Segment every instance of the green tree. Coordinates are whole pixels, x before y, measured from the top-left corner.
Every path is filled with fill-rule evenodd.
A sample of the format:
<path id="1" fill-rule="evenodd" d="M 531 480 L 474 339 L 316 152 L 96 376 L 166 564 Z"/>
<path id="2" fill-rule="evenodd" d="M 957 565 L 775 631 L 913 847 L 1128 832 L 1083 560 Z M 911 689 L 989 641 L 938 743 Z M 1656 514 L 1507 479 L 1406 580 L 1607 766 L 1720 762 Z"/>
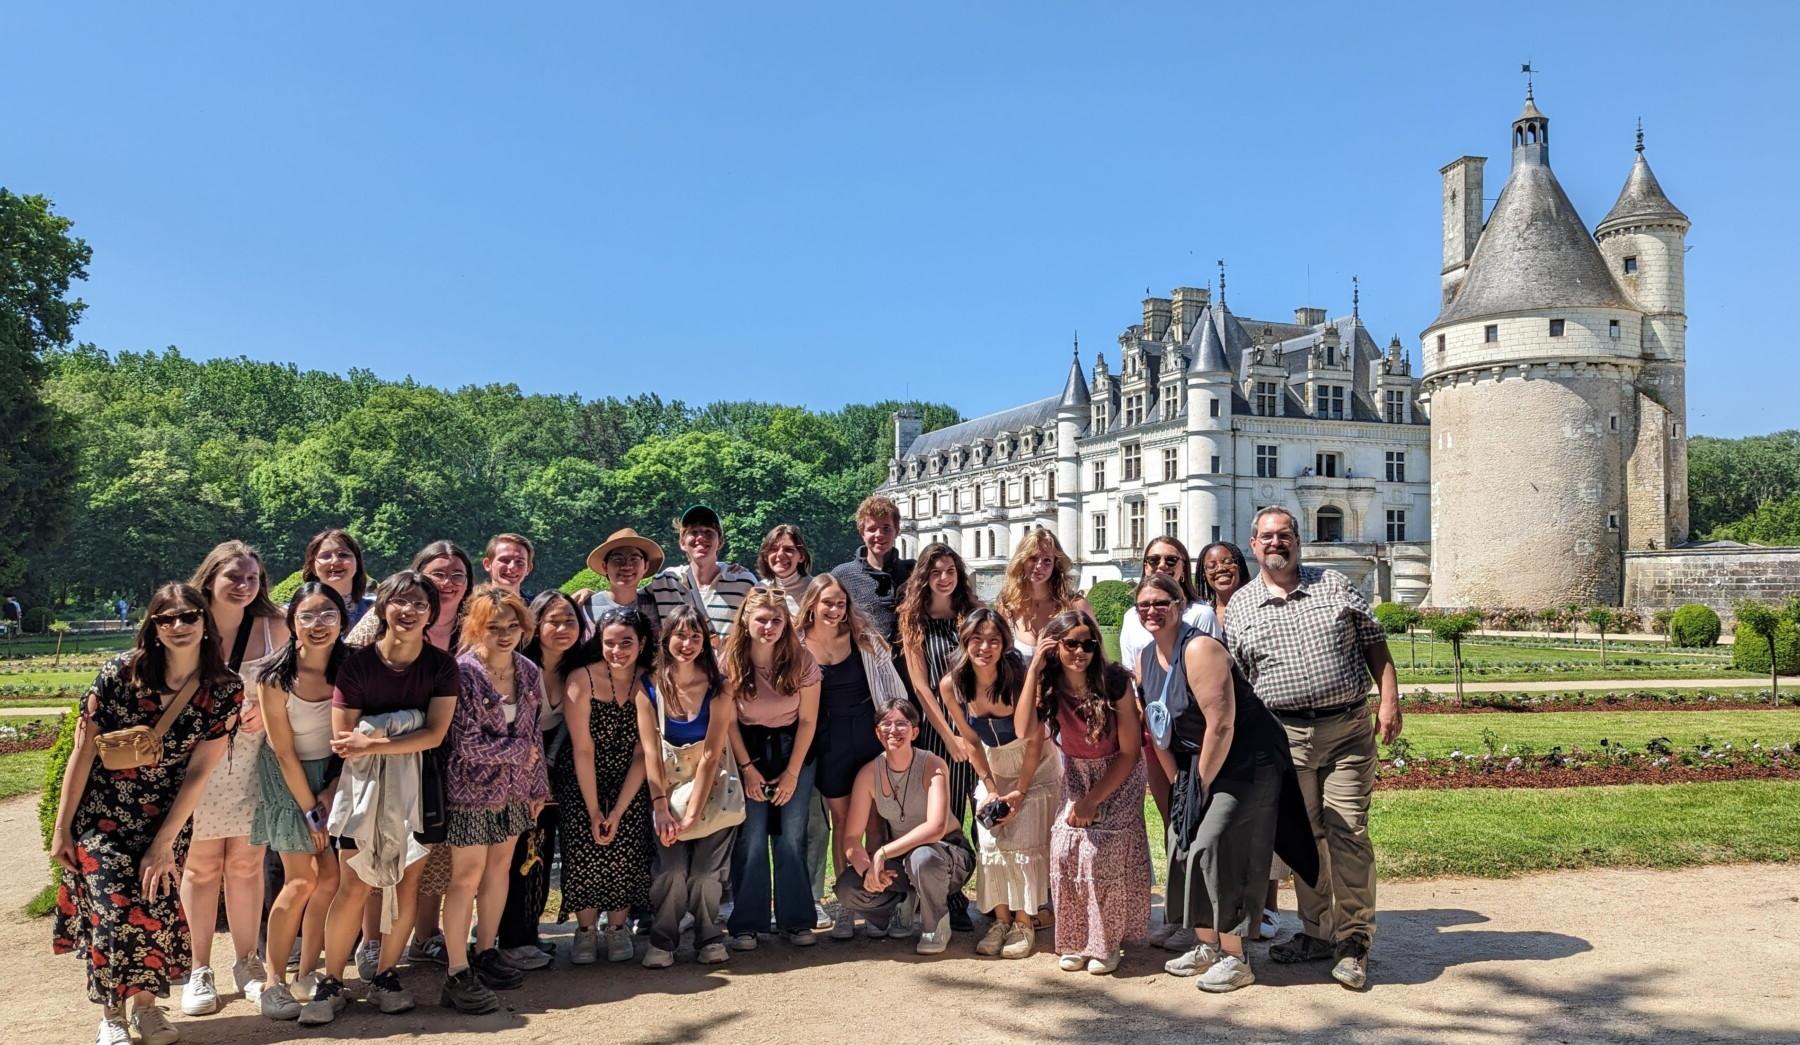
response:
<path id="1" fill-rule="evenodd" d="M 1405 634 L 1409 639 L 1409 668 L 1416 668 L 1416 637 L 1413 629 L 1422 619 L 1420 612 L 1414 607 L 1395 602 L 1384 602 L 1376 605 L 1372 612 L 1386 634 L 1391 635 Z"/>
<path id="2" fill-rule="evenodd" d="M 1758 602 L 1746 600 L 1735 606 L 1736 627 L 1734 637 L 1734 647 L 1740 643 L 1759 643 L 1767 650 L 1770 675 L 1772 703 L 1779 705 L 1779 678 L 1782 658 L 1777 655 L 1783 629 L 1792 632 L 1796 623 L 1774 607 Z M 1734 661 L 1738 661 L 1737 652 L 1734 648 Z"/>
<path id="3" fill-rule="evenodd" d="M 1622 630 L 1624 626 L 1621 612 L 1609 606 L 1597 605 L 1587 608 L 1582 617 L 1597 630 L 1599 640 L 1600 664 L 1603 669 L 1606 665 L 1607 653 L 1606 640 L 1608 632 Z"/>
<path id="4" fill-rule="evenodd" d="M 36 195 L 20 196 L 0 187 L 0 375 L 0 510 L 0 586 L 11 588 L 24 581 L 28 564 L 63 527 L 71 501 L 68 476 L 73 464 L 73 448 L 58 410 L 44 398 L 45 354 L 67 344 L 86 304 L 67 295 L 72 281 L 86 279 L 92 249 L 71 234 L 72 220 L 54 213 L 49 198 Z"/>
<path id="5" fill-rule="evenodd" d="M 1459 707 L 1464 704 L 1463 685 L 1463 666 L 1461 644 L 1466 636 L 1479 628 L 1481 617 L 1477 612 L 1465 610 L 1440 612 L 1426 616 L 1423 621 L 1436 638 L 1451 643 L 1456 701 Z"/>

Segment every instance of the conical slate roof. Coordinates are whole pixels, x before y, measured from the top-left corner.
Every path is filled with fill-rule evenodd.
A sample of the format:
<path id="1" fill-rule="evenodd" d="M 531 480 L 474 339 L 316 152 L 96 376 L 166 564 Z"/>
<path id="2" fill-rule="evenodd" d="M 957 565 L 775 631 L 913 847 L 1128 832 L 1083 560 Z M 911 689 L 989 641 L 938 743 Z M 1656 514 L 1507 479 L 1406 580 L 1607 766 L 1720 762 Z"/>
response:
<path id="1" fill-rule="evenodd" d="M 1252 345 L 1252 340 L 1239 322 L 1221 301 L 1208 304 L 1186 341 L 1191 361 L 1187 370 L 1191 373 L 1235 373 L 1235 363 Z"/>
<path id="2" fill-rule="evenodd" d="M 1090 405 L 1090 392 L 1077 355 L 1072 360 L 1070 373 L 1059 403 L 1059 407 L 1086 407 Z"/>
<path id="3" fill-rule="evenodd" d="M 1648 224 L 1689 224 L 1688 217 L 1669 201 L 1640 151 L 1633 165 L 1626 182 L 1615 204 L 1597 228 L 1597 233 L 1604 233 L 1618 227 Z"/>
<path id="4" fill-rule="evenodd" d="M 1433 326 L 1511 312 L 1549 308 L 1632 307 L 1610 273 L 1599 249 L 1548 165 L 1529 161 L 1516 150 L 1513 169 L 1481 236 L 1466 275 L 1457 292 L 1435 320 Z"/>

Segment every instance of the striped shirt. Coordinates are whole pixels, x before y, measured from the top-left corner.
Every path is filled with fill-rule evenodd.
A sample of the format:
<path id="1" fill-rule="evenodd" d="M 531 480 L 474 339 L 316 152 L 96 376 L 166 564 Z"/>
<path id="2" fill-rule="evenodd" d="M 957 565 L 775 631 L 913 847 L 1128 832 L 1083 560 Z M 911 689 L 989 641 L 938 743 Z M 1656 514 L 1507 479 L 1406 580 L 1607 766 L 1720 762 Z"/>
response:
<path id="1" fill-rule="evenodd" d="M 1340 572 L 1302 565 L 1297 588 L 1285 597 L 1271 590 L 1259 576 L 1234 594 L 1226 612 L 1230 623 L 1227 642 L 1232 655 L 1264 704 L 1275 712 L 1327 710 L 1357 704 L 1366 699 L 1372 679 L 1366 657 L 1372 649 L 1386 646 L 1385 634 L 1370 612 L 1366 599 Z"/>
<path id="2" fill-rule="evenodd" d="M 656 606 L 659 621 L 665 623 L 676 610 L 685 605 L 704 609 L 718 638 L 722 641 L 729 635 L 738 610 L 751 589 L 759 583 L 752 571 L 730 563 L 719 563 L 719 572 L 710 586 L 697 587 L 692 580 L 692 566 L 686 564 L 663 569 L 656 574 L 647 589 Z"/>

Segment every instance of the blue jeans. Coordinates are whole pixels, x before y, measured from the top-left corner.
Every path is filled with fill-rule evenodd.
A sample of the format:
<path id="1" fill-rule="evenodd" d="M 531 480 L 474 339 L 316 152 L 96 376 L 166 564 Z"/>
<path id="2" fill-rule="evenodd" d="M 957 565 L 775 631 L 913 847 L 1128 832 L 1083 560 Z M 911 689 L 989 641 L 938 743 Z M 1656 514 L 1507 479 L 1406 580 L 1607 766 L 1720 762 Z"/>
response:
<path id="1" fill-rule="evenodd" d="M 770 850 L 773 850 L 773 896 L 777 928 L 781 931 L 811 930 L 816 922 L 806 857 L 807 825 L 813 788 L 814 766 L 806 763 L 799 774 L 794 794 L 783 807 L 752 799 L 746 802 L 746 817 L 737 834 L 729 863 L 735 905 L 726 927 L 731 935 L 768 932 L 770 925 L 771 887 Z M 778 817 L 779 835 L 769 835 L 770 816 Z"/>

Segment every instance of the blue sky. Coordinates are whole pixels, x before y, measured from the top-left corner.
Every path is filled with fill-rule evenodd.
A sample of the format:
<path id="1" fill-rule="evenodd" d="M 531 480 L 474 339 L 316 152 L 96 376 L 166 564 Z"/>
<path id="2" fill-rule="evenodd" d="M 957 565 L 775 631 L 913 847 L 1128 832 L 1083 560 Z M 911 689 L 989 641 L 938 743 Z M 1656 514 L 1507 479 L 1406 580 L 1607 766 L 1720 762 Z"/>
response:
<path id="1" fill-rule="evenodd" d="M 0 92 L 8 116 L 0 185 L 51 195 L 95 249 L 80 336 L 113 351 L 176 345 L 191 356 L 243 355 L 335 370 L 356 366 L 442 385 L 511 380 L 532 391 L 771 399 L 822 407 L 906 395 L 946 400 L 971 416 L 1059 391 L 1073 333 L 1117 363 L 1116 335 L 1137 318 L 1144 290 L 1208 284 L 1225 258 L 1234 312 L 1277 319 L 1303 303 L 1347 312 L 1351 274 L 1360 275 L 1366 325 L 1411 347 L 1435 312 L 1440 254 L 1438 167 L 1465 152 L 1489 156 L 1487 196 L 1505 179 L 1508 127 L 1522 100 L 1521 61 L 1536 63 L 1538 100 L 1557 128 L 1553 166 L 1589 226 L 1606 212 L 1629 170 L 1634 119 L 1644 117 L 1650 159 L 1669 196 L 1694 219 L 1688 263 L 1690 430 L 1733 436 L 1796 426 L 1786 311 L 1800 266 L 1772 229 L 1794 227 L 1783 183 L 1800 165 L 1789 121 L 1791 46 L 1800 22 L 1789 4 L 1250 5 L 1037 3 L 859 4 L 383 5 L 8 5 L 0 17 L 8 68 Z"/>

